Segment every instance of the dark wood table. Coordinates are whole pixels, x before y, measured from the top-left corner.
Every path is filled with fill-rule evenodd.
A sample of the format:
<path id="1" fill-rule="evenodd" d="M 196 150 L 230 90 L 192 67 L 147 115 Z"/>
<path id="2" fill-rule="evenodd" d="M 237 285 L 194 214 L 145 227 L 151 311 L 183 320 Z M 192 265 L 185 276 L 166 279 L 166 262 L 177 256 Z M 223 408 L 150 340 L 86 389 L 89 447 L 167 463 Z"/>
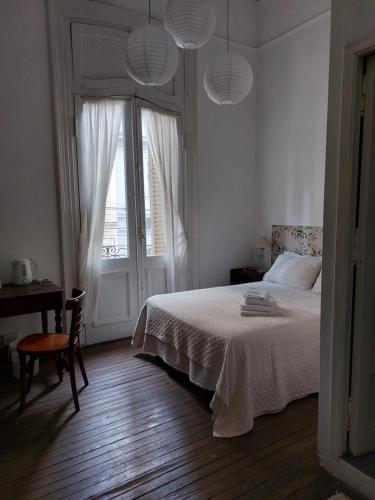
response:
<path id="1" fill-rule="evenodd" d="M 41 312 L 43 333 L 48 333 L 48 311 L 53 310 L 55 313 L 55 332 L 61 334 L 62 330 L 63 289 L 55 284 L 47 280 L 44 280 L 40 283 L 34 282 L 30 285 L 18 286 L 10 284 L 4 284 L 0 291 L 0 318 Z"/>
<path id="2" fill-rule="evenodd" d="M 256 268 L 249 266 L 250 267 L 245 267 L 233 269 L 230 270 L 230 284 L 233 285 L 241 284 L 245 283 L 262 281 L 265 271 L 257 270 Z"/>

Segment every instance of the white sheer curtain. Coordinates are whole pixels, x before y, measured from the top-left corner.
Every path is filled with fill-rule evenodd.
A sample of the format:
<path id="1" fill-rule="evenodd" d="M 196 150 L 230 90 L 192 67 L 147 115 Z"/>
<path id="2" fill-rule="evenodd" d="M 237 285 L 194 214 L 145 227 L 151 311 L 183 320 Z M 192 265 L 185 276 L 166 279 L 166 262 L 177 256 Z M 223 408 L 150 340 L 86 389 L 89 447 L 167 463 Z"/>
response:
<path id="1" fill-rule="evenodd" d="M 150 152 L 160 180 L 165 219 L 166 253 L 167 277 L 168 291 L 172 292 L 185 289 L 187 284 L 187 243 L 185 233 L 179 213 L 179 202 L 178 198 L 179 188 L 179 147 L 177 125 L 177 121 L 175 117 L 144 108 L 142 108 L 142 123 L 146 128 L 150 143 Z"/>
<path id="2" fill-rule="evenodd" d="M 80 287 L 86 290 L 85 311 L 85 321 L 93 324 L 95 320 L 97 309 L 102 257 L 102 247 L 107 193 L 113 167 L 120 127 L 124 111 L 124 103 L 118 100 L 109 99 L 97 101 L 88 100 L 84 102 L 81 120 L 80 133 L 80 188 L 82 227 L 81 226 L 79 261 L 79 277 Z"/>

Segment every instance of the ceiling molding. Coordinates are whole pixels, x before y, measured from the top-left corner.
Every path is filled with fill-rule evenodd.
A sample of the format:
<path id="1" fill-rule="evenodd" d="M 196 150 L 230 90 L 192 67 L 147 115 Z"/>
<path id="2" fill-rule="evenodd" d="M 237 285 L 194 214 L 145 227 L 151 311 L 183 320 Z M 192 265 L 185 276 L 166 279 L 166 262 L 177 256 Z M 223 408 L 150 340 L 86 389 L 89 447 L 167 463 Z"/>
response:
<path id="1" fill-rule="evenodd" d="M 259 0 L 235 0 L 232 5 L 231 10 L 231 23 L 233 24 L 230 29 L 230 38 L 235 42 L 250 47 L 254 47 L 257 43 L 257 37 L 256 22 Z M 131 12 L 146 16 L 147 4 L 146 0 L 141 2 L 138 0 L 89 0 L 90 2 L 114 7 L 127 10 Z M 217 25 L 215 31 L 215 35 L 221 38 L 225 37 L 226 24 L 225 20 L 226 10 L 226 0 L 211 0 L 214 6 L 217 14 Z M 167 0 L 154 1 L 151 4 L 151 9 L 152 19 L 157 22 L 163 22 L 163 18 L 164 10 Z"/>
<path id="2" fill-rule="evenodd" d="M 311 17 L 299 24 L 290 28 L 290 29 L 284 31 L 257 45 L 256 49 L 260 49 L 269 45 L 271 45 L 281 39 L 298 31 L 320 19 L 326 16 L 331 13 L 331 7 Z M 253 0 L 256 1 L 264 1 L 262 0 Z"/>

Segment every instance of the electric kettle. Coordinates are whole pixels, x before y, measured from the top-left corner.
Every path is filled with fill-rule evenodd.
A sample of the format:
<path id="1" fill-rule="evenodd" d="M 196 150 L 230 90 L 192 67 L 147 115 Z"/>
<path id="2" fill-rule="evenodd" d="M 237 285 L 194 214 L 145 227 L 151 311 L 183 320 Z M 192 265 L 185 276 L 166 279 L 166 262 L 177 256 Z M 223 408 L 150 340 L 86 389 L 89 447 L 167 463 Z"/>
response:
<path id="1" fill-rule="evenodd" d="M 32 273 L 32 269 L 30 259 L 23 258 L 18 260 L 11 262 L 13 273 L 13 285 L 28 285 L 32 283 L 33 278 Z"/>

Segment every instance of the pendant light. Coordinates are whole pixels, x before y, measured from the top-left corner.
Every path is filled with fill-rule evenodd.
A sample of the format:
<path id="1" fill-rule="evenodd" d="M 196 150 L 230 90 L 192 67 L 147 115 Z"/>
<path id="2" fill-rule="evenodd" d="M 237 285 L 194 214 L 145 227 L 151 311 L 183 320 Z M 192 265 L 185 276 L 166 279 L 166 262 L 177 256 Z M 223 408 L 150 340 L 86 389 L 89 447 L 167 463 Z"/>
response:
<path id="1" fill-rule="evenodd" d="M 216 16 L 210 0 L 169 0 L 165 12 L 164 24 L 166 29 L 173 37 L 178 47 L 185 49 L 196 49 L 203 46 L 211 37 L 214 31 L 216 24 Z"/>
<path id="2" fill-rule="evenodd" d="M 210 99 L 217 104 L 222 105 L 231 105 L 240 103 L 249 93 L 253 85 L 253 72 L 249 61 L 240 53 L 230 51 L 229 42 L 229 0 L 227 2 L 227 49 L 225 53 L 217 57 L 207 68 L 204 74 L 204 87 L 207 94 Z"/>
<path id="3" fill-rule="evenodd" d="M 125 66 L 131 78 L 141 85 L 148 86 L 160 86 L 165 84 L 172 79 L 177 70 L 178 64 L 178 50 L 170 34 L 161 26 L 155 24 L 151 24 L 151 5 L 149 0 L 148 13 L 148 24 L 137 27 L 132 30 L 128 36 L 125 54 Z"/>

